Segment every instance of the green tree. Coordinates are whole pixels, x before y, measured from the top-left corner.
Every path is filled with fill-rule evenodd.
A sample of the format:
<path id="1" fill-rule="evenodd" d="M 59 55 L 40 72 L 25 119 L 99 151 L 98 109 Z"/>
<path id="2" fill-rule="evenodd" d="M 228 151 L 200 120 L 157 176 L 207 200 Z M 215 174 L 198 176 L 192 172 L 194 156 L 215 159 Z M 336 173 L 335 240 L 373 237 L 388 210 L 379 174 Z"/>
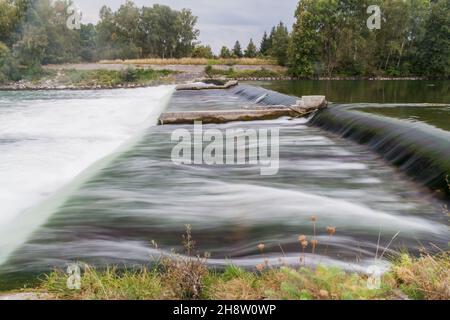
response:
<path id="1" fill-rule="evenodd" d="M 196 43 L 199 33 L 198 29 L 196 29 L 197 19 L 189 9 L 174 10 L 167 6 L 155 4 L 151 7 L 147 7 L 137 8 L 132 1 L 128 1 L 115 12 L 107 7 L 103 7 L 100 12 L 100 20 L 96 27 L 98 35 L 98 40 L 97 47 L 102 48 L 100 53 L 103 58 L 124 58 L 146 57 L 177 58 L 191 55 Z"/>
<path id="2" fill-rule="evenodd" d="M 192 57 L 197 58 L 202 58 L 211 59 L 215 56 L 214 55 L 210 46 L 208 45 L 197 45 L 193 51 Z"/>
<path id="3" fill-rule="evenodd" d="M 450 75 L 450 1 L 446 0 L 439 0 L 431 4 L 431 11 L 425 26 L 425 34 L 419 46 L 419 52 L 418 56 L 420 59 L 418 63 L 423 73 L 428 76 L 435 77 L 443 76 L 448 78 Z"/>
<path id="4" fill-rule="evenodd" d="M 11 33 L 18 22 L 17 9 L 13 2 L 4 0 L 0 0 L 0 41 L 6 42 L 9 40 Z"/>
<path id="5" fill-rule="evenodd" d="M 226 46 L 222 46 L 220 53 L 220 58 L 222 58 L 226 59 L 231 57 L 231 52 Z"/>
<path id="6" fill-rule="evenodd" d="M 80 36 L 78 30 L 72 30 L 67 27 L 67 21 L 69 17 L 67 8 L 72 4 L 72 1 L 61 1 L 40 0 L 35 2 L 29 9 L 26 20 L 27 25 L 33 25 L 43 29 L 43 34 L 47 39 L 47 43 L 45 47 L 42 63 L 46 64 L 53 63 L 73 62 L 79 60 L 80 44 Z M 30 15 L 34 12 L 33 18 Z"/>
<path id="7" fill-rule="evenodd" d="M 239 41 L 236 41 L 236 42 L 233 48 L 233 56 L 237 57 L 238 58 L 242 58 L 243 56 L 242 49 Z"/>
<path id="8" fill-rule="evenodd" d="M 271 39 L 269 39 L 267 32 L 264 32 L 263 38 L 262 38 L 260 46 L 260 54 L 264 56 L 268 55 L 272 47 L 271 43 Z"/>
<path id="9" fill-rule="evenodd" d="M 295 13 L 296 21 L 294 24 L 288 51 L 290 72 L 295 76 L 302 77 L 306 77 L 314 75 L 315 72 L 314 67 L 315 63 L 319 60 L 317 55 L 319 46 L 320 44 L 317 36 L 316 27 L 318 18 L 315 15 L 315 0 L 301 0 L 298 5 Z"/>
<path id="10" fill-rule="evenodd" d="M 97 56 L 97 44 L 96 46 L 97 32 L 95 26 L 92 24 L 82 24 L 79 32 L 80 34 L 81 47 L 80 56 L 83 61 L 87 61 L 92 62 L 96 60 Z"/>
<path id="11" fill-rule="evenodd" d="M 257 56 L 258 50 L 253 41 L 253 39 L 250 39 L 249 43 L 245 51 L 245 57 L 250 58 L 255 58 Z"/>
<path id="12" fill-rule="evenodd" d="M 287 28 L 281 21 L 275 29 L 272 40 L 272 47 L 270 51 L 270 55 L 277 59 L 278 64 L 285 66 L 288 61 L 288 57 L 289 33 Z"/>
<path id="13" fill-rule="evenodd" d="M 4 43 L 0 42 L 0 83 L 4 83 L 8 81 L 9 78 L 5 73 L 4 67 L 7 62 L 8 56 L 9 58 L 10 53 L 9 49 Z"/>
<path id="14" fill-rule="evenodd" d="M 196 41 L 200 33 L 196 26 L 198 18 L 192 14 L 191 10 L 187 9 L 182 9 L 179 13 L 176 21 L 177 37 L 177 45 L 175 55 L 177 57 L 186 57 L 190 55 L 195 47 Z"/>
<path id="15" fill-rule="evenodd" d="M 438 69 L 446 73 L 445 62 L 449 55 L 447 50 L 448 28 L 448 0 L 431 1 L 423 0 L 394 1 L 389 0 L 301 0 L 298 5 L 295 15 L 296 19 L 291 36 L 288 52 L 290 72 L 295 76 L 342 75 L 388 75 L 395 76 L 422 73 L 424 68 L 433 66 L 428 61 L 436 62 L 435 74 Z M 380 30 L 369 30 L 366 25 L 368 16 L 366 8 L 370 5 L 380 5 L 382 17 Z M 428 18 L 438 6 L 434 18 Z M 430 48 L 435 48 L 434 52 L 426 53 Z M 272 37 L 276 38 L 276 29 L 272 33 Z"/>
<path id="16" fill-rule="evenodd" d="M 31 71 L 35 72 L 39 69 L 44 58 L 45 51 L 48 44 L 48 38 L 46 34 L 44 29 L 35 26 L 27 25 L 23 33 L 22 39 L 14 45 L 14 52 L 19 62 L 23 65 L 28 66 Z"/>

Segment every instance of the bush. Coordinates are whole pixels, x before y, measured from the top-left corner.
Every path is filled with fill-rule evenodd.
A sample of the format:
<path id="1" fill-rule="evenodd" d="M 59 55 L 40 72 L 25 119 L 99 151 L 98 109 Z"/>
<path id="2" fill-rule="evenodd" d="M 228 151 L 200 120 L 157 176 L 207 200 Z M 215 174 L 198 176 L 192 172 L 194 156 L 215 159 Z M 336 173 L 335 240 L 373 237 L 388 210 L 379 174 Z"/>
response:
<path id="1" fill-rule="evenodd" d="M 0 84 L 2 84 L 7 83 L 9 79 L 1 72 L 0 73 Z"/>
<path id="2" fill-rule="evenodd" d="M 211 78 L 211 76 L 212 78 L 214 74 L 214 70 L 212 66 L 210 65 L 209 65 L 205 67 L 204 71 L 207 76 Z"/>
<path id="3" fill-rule="evenodd" d="M 137 71 L 133 68 L 130 67 L 126 69 L 121 71 L 121 77 L 124 82 L 133 82 L 137 80 L 138 79 L 138 75 Z"/>

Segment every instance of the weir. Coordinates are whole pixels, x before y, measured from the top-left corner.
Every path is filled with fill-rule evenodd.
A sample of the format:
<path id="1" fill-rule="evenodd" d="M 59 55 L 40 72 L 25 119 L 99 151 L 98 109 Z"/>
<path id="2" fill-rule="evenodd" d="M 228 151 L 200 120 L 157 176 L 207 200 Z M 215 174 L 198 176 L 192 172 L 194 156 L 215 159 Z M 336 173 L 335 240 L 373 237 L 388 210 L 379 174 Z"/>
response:
<path id="1" fill-rule="evenodd" d="M 404 247 L 414 254 L 424 245 L 429 252 L 436 250 L 430 243 L 443 248 L 450 242 L 446 216 L 442 215 L 442 201 L 429 196 L 429 192 L 412 182 L 367 147 L 339 137 L 336 133 L 321 128 L 318 121 L 327 114 L 334 114 L 336 105 L 331 105 L 309 118 L 284 117 L 265 121 L 232 122 L 206 125 L 205 132 L 209 129 L 224 132 L 233 130 L 256 131 L 279 129 L 279 170 L 276 175 L 263 176 L 260 171 L 264 164 L 209 165 L 205 163 L 193 164 L 175 163 L 170 155 L 180 142 L 171 139 L 178 128 L 194 137 L 193 150 L 210 144 L 195 138 L 195 125 L 187 124 L 150 126 L 150 121 L 138 141 L 106 163 L 62 199 L 40 227 L 36 226 L 20 246 L 15 248 L 0 267 L 0 286 L 9 286 L 6 280 L 25 278 L 59 267 L 63 268 L 73 261 L 82 261 L 94 266 L 117 265 L 133 266 L 149 264 L 163 252 L 181 251 L 180 240 L 186 224 L 192 225 L 198 252 L 212 253 L 208 263 L 219 267 L 228 265 L 230 261 L 239 266 L 251 268 L 267 259 L 275 267 L 281 257 L 286 264 L 299 264 L 299 235 L 312 235 L 311 215 L 317 216 L 317 238 L 319 245 L 317 254 L 305 253 L 306 265 L 332 265 L 348 270 L 364 271 L 368 265 L 372 265 L 377 252 L 389 253 Z M 269 109 L 279 105 L 283 109 L 298 104 L 298 98 L 253 86 L 241 84 L 226 90 L 181 90 L 173 94 L 167 108 L 168 113 L 213 112 L 227 112 Z M 238 143 L 237 151 L 254 155 L 256 145 Z M 338 231 L 330 242 L 326 232 L 327 226 L 335 226 Z M 264 258 L 256 247 L 260 242 L 266 245 Z M 143 103 L 156 100 L 146 95 L 146 88 L 143 92 Z M 126 98 L 136 91 L 116 92 Z M 154 239 L 159 249 L 152 248 L 149 244 Z M 100 97 L 112 94 L 106 91 L 97 93 Z M 108 106 L 117 99 L 109 99 L 103 103 Z M 138 104 L 134 102 L 122 110 L 128 110 Z M 116 126 L 109 126 L 112 132 L 117 132 Z M 157 114 L 151 123 L 156 124 Z M 133 121 L 130 130 L 137 126 Z"/>
<path id="2" fill-rule="evenodd" d="M 367 145 L 370 149 L 381 155 L 386 161 L 394 165 L 417 181 L 435 191 L 437 196 L 446 198 L 450 201 L 450 188 L 448 181 L 450 174 L 450 132 L 439 129 L 424 123 L 417 122 L 413 123 L 393 118 L 384 117 L 363 112 L 364 108 L 378 106 L 374 104 L 353 104 L 351 105 L 335 105 L 318 113 L 310 120 L 310 125 L 332 132 L 361 144 Z M 416 105 L 411 107 L 429 107 L 430 105 Z"/>
<path id="3" fill-rule="evenodd" d="M 247 86 L 228 92 L 231 95 L 242 96 L 249 100 L 254 100 L 252 105 L 241 105 L 240 109 L 232 110 L 197 110 L 170 112 L 164 113 L 159 117 L 159 125 L 188 124 L 192 124 L 196 122 L 201 122 L 205 124 L 217 124 L 240 121 L 247 121 L 270 120 L 286 117 L 298 118 L 307 117 L 319 110 L 327 107 L 327 102 L 325 96 L 304 96 L 300 99 L 294 101 L 279 94 L 265 90 L 261 91 L 256 88 Z M 202 82 L 177 86 L 177 91 L 187 91 L 214 90 L 215 94 L 220 89 L 227 89 L 238 86 L 238 81 L 229 81 L 224 84 L 217 84 L 213 79 L 212 82 Z M 279 102 L 284 104 L 275 104 L 272 102 Z M 265 107 L 260 106 L 265 104 Z"/>

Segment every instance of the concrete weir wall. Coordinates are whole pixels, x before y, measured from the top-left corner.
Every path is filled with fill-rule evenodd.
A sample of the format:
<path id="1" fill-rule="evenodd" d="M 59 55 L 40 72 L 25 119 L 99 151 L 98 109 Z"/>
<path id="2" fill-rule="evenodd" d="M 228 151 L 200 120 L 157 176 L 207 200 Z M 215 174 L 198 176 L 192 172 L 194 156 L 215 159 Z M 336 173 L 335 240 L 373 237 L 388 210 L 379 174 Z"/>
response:
<path id="1" fill-rule="evenodd" d="M 327 102 L 325 96 L 303 96 L 302 99 L 298 99 L 292 106 L 278 105 L 272 105 L 258 106 L 259 98 L 254 101 L 252 106 L 244 106 L 240 109 L 230 110 L 210 110 L 180 111 L 163 113 L 159 119 L 159 125 L 188 124 L 192 124 L 196 122 L 201 122 L 205 124 L 218 124 L 237 121 L 273 120 L 282 117 L 292 117 L 297 118 L 302 117 L 306 117 L 318 110 L 327 107 Z M 183 91 L 196 90 L 219 89 L 216 87 L 206 86 L 194 84 L 190 84 L 181 86 L 178 90 Z M 232 87 L 238 84 L 233 82 Z"/>

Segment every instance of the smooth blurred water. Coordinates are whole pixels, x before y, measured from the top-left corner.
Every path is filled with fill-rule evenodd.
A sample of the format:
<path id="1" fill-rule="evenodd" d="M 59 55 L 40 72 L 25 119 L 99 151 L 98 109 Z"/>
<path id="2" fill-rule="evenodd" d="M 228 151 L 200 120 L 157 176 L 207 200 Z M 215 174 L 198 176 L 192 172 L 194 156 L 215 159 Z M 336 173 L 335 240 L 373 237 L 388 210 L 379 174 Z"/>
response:
<path id="1" fill-rule="evenodd" d="M 360 111 L 382 116 L 405 120 L 411 123 L 423 123 L 445 131 L 450 131 L 450 105 L 400 105 L 376 105 L 364 106 L 364 108 L 357 109 Z"/>
<path id="2" fill-rule="evenodd" d="M 49 270 L 56 266 L 62 267 L 71 262 L 81 261 L 96 265 L 117 264 L 135 265 L 154 261 L 160 253 L 149 244 L 153 239 L 165 253 L 173 249 L 181 251 L 182 236 L 186 224 L 191 224 L 198 252 L 211 252 L 210 265 L 222 265 L 232 262 L 241 266 L 253 267 L 267 257 L 273 265 L 281 262 L 299 264 L 302 251 L 298 242 L 299 235 L 306 235 L 310 241 L 315 236 L 319 243 L 315 255 L 307 248 L 305 264 L 331 264 L 354 270 L 363 270 L 384 253 L 383 259 L 399 250 L 406 249 L 414 253 L 424 248 L 432 252 L 445 247 L 449 241 L 448 218 L 443 212 L 443 204 L 428 189 L 415 182 L 368 148 L 313 126 L 306 120 L 281 119 L 272 121 L 205 126 L 223 131 L 232 128 L 280 128 L 280 172 L 274 176 L 261 176 L 259 165 L 212 166 L 200 165 L 175 165 L 170 158 L 175 143 L 170 140 L 173 130 L 183 128 L 192 132 L 193 126 L 152 126 L 152 121 L 148 120 L 149 111 L 162 111 L 162 99 L 169 89 L 139 89 L 139 91 L 96 92 L 82 100 L 84 109 L 95 104 L 95 115 L 110 116 L 121 124 L 125 117 L 127 125 L 121 126 L 114 122 L 85 124 L 96 117 L 89 112 L 78 125 L 72 123 L 80 116 L 70 98 L 61 93 L 47 93 L 50 111 L 43 113 L 40 128 L 63 150 L 74 142 L 81 143 L 68 160 L 77 162 L 84 152 L 107 152 L 100 144 L 112 145 L 139 131 L 142 125 L 147 127 L 141 137 L 114 157 L 91 170 L 91 174 L 69 191 L 59 197 L 58 205 L 31 210 L 29 214 L 46 214 L 43 223 L 34 226 L 26 241 L 12 253 L 1 267 L 2 281 Z M 256 100 L 268 105 L 278 101 L 289 103 L 297 99 L 247 86 L 241 86 L 230 91 L 176 92 L 168 106 L 168 110 L 235 109 L 254 105 Z M 33 148 L 30 156 L 42 156 L 36 163 L 20 164 L 23 188 L 17 188 L 16 207 L 20 209 L 27 196 L 26 181 L 40 182 L 63 177 L 58 169 L 65 161 L 51 163 L 59 157 L 58 149 L 43 144 L 39 152 Z M 9 117 L 19 112 L 13 108 L 30 108 L 36 99 L 17 93 Z M 39 147 L 40 130 L 23 130 L 25 136 Z M 20 171 L 5 170 L 2 177 L 16 177 Z M 1 138 L 18 140 L 18 147 L 25 143 L 16 136 L 3 134 Z M 326 231 L 327 226 L 336 226 L 337 232 L 331 238 Z M 23 123 L 37 116 L 32 113 L 22 117 Z M 83 169 L 80 163 L 78 171 L 69 166 L 71 177 Z M 263 256 L 257 248 L 260 242 L 266 246 Z M 45 123 L 44 119 L 54 117 L 54 124 Z M 8 162 L 11 169 L 15 161 L 5 162 L 2 157 L 1 166 Z M 311 216 L 317 217 L 315 232 Z M 70 126 L 82 126 L 79 131 Z M 59 124 L 60 130 L 51 128 Z"/>
<path id="3" fill-rule="evenodd" d="M 152 123 L 156 123 L 157 118 L 164 107 L 164 99 L 169 98 L 173 87 L 161 87 L 149 89 L 106 91 L 44 91 L 22 92 L 0 92 L 0 201 L 1 205 L 0 222 L 0 263 L 4 261 L 9 253 L 43 223 L 52 212 L 28 213 L 69 183 L 95 162 L 112 153 L 120 146 Z"/>
<path id="4" fill-rule="evenodd" d="M 280 172 L 274 176 L 261 176 L 259 165 L 221 166 L 191 165 L 175 165 L 171 159 L 173 130 L 181 128 L 192 131 L 194 126 L 153 126 L 157 116 L 166 106 L 165 100 L 172 90 L 169 86 L 149 89 L 86 92 L 0 93 L 0 151 L 0 196 L 6 205 L 2 211 L 0 241 L 3 256 L 9 256 L 0 268 L 0 285 L 4 286 L 18 277 L 20 285 L 34 274 L 79 261 L 101 266 L 108 264 L 145 264 L 158 258 L 159 252 L 150 244 L 153 239 L 165 253 L 173 249 L 181 251 L 182 236 L 186 224 L 192 225 L 198 252 L 211 252 L 210 265 L 236 264 L 252 268 L 266 258 L 275 266 L 281 257 L 285 263 L 299 264 L 302 250 L 298 241 L 299 234 L 318 239 L 318 248 L 313 254 L 310 246 L 306 251 L 304 264 L 330 264 L 353 270 L 364 270 L 365 266 L 376 263 L 375 257 L 385 257 L 405 248 L 413 254 L 424 248 L 430 252 L 446 247 L 450 239 L 448 219 L 442 207 L 446 204 L 433 196 L 429 189 L 415 182 L 364 145 L 360 145 L 314 126 L 306 119 L 282 119 L 271 121 L 205 126 L 223 131 L 232 128 L 255 129 L 280 128 Z M 176 92 L 168 105 L 167 110 L 240 109 L 259 103 L 266 105 L 295 102 L 296 98 L 248 86 L 240 86 L 228 91 Z M 336 226 L 337 232 L 331 238 L 326 231 L 327 226 Z M 264 255 L 256 248 L 259 243 L 265 243 Z M 115 155 L 103 161 L 97 160 L 111 153 Z M 318 218 L 315 228 L 311 216 Z M 78 175 L 88 168 L 88 175 Z"/>

